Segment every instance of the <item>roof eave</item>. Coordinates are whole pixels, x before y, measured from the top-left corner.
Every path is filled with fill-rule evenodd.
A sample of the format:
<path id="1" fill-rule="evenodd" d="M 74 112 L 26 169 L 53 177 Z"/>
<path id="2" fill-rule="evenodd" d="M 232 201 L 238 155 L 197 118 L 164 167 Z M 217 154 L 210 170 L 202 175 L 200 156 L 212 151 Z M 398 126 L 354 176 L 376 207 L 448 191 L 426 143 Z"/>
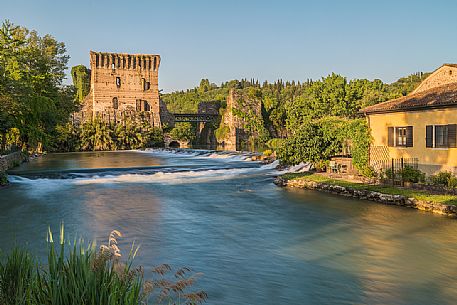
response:
<path id="1" fill-rule="evenodd" d="M 454 103 L 452 104 L 430 105 L 422 106 L 407 107 L 403 108 L 389 109 L 385 109 L 375 110 L 369 111 L 371 110 L 365 111 L 361 110 L 362 113 L 366 115 L 374 114 L 391 113 L 397 112 L 416 111 L 423 111 L 436 109 L 445 108 L 452 108 L 457 107 L 457 104 Z"/>

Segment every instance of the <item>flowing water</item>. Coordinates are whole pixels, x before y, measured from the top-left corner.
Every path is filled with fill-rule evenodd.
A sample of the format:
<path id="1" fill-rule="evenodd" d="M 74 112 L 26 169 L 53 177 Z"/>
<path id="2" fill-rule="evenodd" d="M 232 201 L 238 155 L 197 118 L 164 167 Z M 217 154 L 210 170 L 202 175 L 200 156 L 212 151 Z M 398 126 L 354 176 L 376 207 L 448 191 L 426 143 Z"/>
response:
<path id="1" fill-rule="evenodd" d="M 209 304 L 457 304 L 457 221 L 414 210 L 343 198 L 311 191 L 281 189 L 272 183 L 275 171 L 272 167 L 244 161 L 246 156 L 232 153 L 196 151 L 173 153 L 162 151 L 120 152 L 52 154 L 23 165 L 10 176 L 12 186 L 0 190 L 0 248 L 6 251 L 16 244 L 25 245 L 43 258 L 46 252 L 45 239 L 48 225 L 56 232 L 61 221 L 65 222 L 66 235 L 104 242 L 112 228 L 125 233 L 120 245 L 126 254 L 133 239 L 141 245 L 137 262 L 147 269 L 162 263 L 168 263 L 176 267 L 187 266 L 204 273 L 195 289 L 203 288 L 209 295 Z"/>

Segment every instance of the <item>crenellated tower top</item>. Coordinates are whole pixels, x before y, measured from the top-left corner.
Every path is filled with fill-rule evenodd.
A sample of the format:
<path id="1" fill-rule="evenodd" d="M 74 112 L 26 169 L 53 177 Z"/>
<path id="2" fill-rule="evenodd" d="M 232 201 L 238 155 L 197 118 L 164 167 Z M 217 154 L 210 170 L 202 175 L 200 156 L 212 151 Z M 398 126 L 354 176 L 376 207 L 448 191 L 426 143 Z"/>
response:
<path id="1" fill-rule="evenodd" d="M 157 72 L 159 68 L 160 64 L 160 55 L 152 54 L 136 54 L 118 53 L 114 53 L 100 52 L 90 51 L 90 65 L 92 70 L 99 69 L 110 69 L 114 70 L 118 69 L 129 70 L 137 70 Z"/>

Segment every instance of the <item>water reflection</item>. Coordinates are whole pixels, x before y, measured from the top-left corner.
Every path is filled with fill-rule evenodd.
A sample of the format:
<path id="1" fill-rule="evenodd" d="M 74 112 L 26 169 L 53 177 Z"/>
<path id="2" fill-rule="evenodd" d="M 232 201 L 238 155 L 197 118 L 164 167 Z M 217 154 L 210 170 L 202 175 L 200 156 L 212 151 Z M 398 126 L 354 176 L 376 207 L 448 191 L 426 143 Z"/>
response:
<path id="1" fill-rule="evenodd" d="M 209 293 L 209 304 L 457 304 L 457 268 L 453 262 L 457 254 L 457 221 L 413 210 L 342 198 L 310 191 L 280 189 L 272 184 L 271 170 L 263 169 L 257 164 L 226 158 L 200 158 L 151 153 L 119 152 L 98 156 L 86 154 L 51 155 L 38 162 L 27 164 L 18 171 L 19 175 L 30 171 L 75 169 L 92 166 L 101 170 L 90 178 L 101 183 L 82 183 L 76 179 L 43 178 L 32 180 L 17 180 L 11 187 L 0 191 L 0 243 L 5 250 L 15 243 L 26 244 L 37 251 L 37 255 L 44 255 L 43 243 L 48 224 L 56 230 L 61 220 L 65 221 L 68 234 L 103 241 L 111 229 L 120 229 L 127 237 L 120 242 L 125 252 L 134 239 L 141 245 L 138 261 L 148 269 L 157 264 L 169 263 L 175 266 L 190 266 L 197 271 L 205 274 L 198 285 Z M 129 176 L 137 174 L 142 179 L 121 179 L 122 173 L 110 173 L 113 179 L 107 181 L 104 169 L 119 166 L 141 167 L 147 165 L 186 165 L 182 172 L 170 173 L 167 179 L 142 172 L 129 172 Z"/>

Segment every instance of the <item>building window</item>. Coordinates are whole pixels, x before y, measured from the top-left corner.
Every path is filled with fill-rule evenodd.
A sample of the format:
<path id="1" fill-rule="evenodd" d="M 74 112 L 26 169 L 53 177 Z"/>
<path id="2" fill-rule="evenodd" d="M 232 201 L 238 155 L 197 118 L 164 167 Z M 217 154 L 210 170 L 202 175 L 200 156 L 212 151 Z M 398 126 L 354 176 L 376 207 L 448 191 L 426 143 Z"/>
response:
<path id="1" fill-rule="evenodd" d="M 121 86 L 121 78 L 120 77 L 116 77 L 116 85 L 119 89 Z"/>
<path id="2" fill-rule="evenodd" d="M 143 101 L 143 107 L 144 105 L 143 110 L 144 111 L 150 111 L 150 106 L 148 102 L 147 101 Z"/>
<path id="3" fill-rule="evenodd" d="M 405 146 L 406 148 L 406 127 L 397 127 L 396 130 L 396 146 Z"/>
<path id="4" fill-rule="evenodd" d="M 439 125 L 435 126 L 435 147 L 441 148 L 445 148 L 448 147 L 448 126 L 446 125 Z"/>
<path id="5" fill-rule="evenodd" d="M 146 91 L 150 89 L 150 82 L 146 82 L 145 78 L 142 78 L 142 83 L 143 91 Z"/>
<path id="6" fill-rule="evenodd" d="M 411 126 L 402 126 L 400 127 L 388 127 L 388 146 L 393 147 L 413 147 L 413 127 Z"/>
<path id="7" fill-rule="evenodd" d="M 457 124 L 449 124 L 447 125 L 430 125 L 426 126 L 426 147 L 431 148 L 433 147 L 438 148 L 453 148 L 457 147 Z"/>
<path id="8" fill-rule="evenodd" d="M 118 109 L 118 98 L 116 97 L 114 97 L 112 101 L 113 105 L 113 109 Z"/>
<path id="9" fill-rule="evenodd" d="M 153 66 L 153 71 L 156 71 L 157 67 L 157 61 L 156 57 L 154 57 Z"/>

